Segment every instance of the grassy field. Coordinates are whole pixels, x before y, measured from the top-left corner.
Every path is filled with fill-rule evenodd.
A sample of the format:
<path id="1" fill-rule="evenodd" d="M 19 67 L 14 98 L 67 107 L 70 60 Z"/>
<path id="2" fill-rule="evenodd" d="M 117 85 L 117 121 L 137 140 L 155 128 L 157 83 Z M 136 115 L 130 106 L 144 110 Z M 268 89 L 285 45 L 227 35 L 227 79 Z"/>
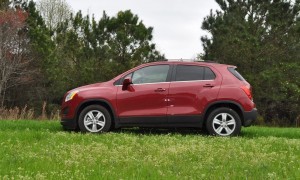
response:
<path id="1" fill-rule="evenodd" d="M 186 130 L 158 130 L 154 131 L 148 130 L 130 129 L 104 134 L 97 135 L 63 132 L 58 121 L 8 121 L 0 120 L 0 179 L 300 179 L 300 129 L 292 128 L 271 128 L 257 127 L 243 128 L 241 137 L 227 138 L 205 136 L 198 131 Z"/>

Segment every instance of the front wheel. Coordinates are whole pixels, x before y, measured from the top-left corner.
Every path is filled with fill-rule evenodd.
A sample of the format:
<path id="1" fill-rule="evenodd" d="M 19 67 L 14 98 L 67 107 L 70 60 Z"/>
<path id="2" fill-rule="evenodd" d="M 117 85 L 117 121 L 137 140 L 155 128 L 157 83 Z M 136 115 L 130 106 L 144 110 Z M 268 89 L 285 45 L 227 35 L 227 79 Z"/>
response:
<path id="1" fill-rule="evenodd" d="M 214 110 L 209 114 L 206 125 L 206 128 L 210 135 L 227 136 L 234 136 L 239 134 L 241 130 L 241 121 L 239 115 L 233 110 L 229 108 L 223 107 Z"/>
<path id="2" fill-rule="evenodd" d="M 102 106 L 98 105 L 92 105 L 87 107 L 82 110 L 79 116 L 78 123 L 80 130 L 83 132 L 97 133 L 106 132 L 110 130 L 111 124 L 111 118 L 110 114 L 107 110 L 107 109 Z"/>

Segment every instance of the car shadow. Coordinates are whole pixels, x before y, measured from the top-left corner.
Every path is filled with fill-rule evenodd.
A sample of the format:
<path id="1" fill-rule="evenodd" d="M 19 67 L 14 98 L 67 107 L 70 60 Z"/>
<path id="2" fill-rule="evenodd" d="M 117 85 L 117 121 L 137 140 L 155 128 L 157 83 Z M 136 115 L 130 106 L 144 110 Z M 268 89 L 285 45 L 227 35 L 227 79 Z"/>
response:
<path id="1" fill-rule="evenodd" d="M 119 129 L 112 131 L 115 133 L 127 133 L 139 135 L 173 135 L 177 134 L 182 135 L 199 135 L 206 136 L 207 134 L 206 132 L 200 129 L 192 128 L 121 128 L 123 129 Z"/>

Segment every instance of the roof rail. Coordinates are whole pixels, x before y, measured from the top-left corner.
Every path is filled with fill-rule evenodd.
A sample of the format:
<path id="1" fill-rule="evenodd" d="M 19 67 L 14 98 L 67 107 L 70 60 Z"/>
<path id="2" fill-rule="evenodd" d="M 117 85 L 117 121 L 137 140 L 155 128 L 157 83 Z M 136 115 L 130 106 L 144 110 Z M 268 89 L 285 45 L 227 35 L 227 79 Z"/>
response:
<path id="1" fill-rule="evenodd" d="M 202 60 L 194 60 L 194 62 L 199 62 L 212 63 L 219 63 L 217 61 L 209 60 L 204 60 L 200 59 Z"/>
<path id="2" fill-rule="evenodd" d="M 184 59 L 180 58 L 182 59 L 167 59 L 167 61 L 176 61 L 189 62 L 193 62 L 193 60 L 191 59 Z"/>

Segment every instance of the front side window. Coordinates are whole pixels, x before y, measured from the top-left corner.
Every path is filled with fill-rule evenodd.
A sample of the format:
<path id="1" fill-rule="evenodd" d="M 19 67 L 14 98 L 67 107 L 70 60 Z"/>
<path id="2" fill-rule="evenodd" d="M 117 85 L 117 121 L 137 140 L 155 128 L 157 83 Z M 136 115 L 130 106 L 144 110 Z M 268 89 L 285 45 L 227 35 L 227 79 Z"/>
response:
<path id="1" fill-rule="evenodd" d="M 185 65 L 177 65 L 176 72 L 175 82 L 176 81 L 188 81 L 201 80 L 205 79 L 203 78 L 204 74 L 204 67 L 199 66 Z"/>
<path id="2" fill-rule="evenodd" d="M 145 67 L 134 72 L 133 71 L 132 80 L 133 84 L 140 84 L 149 83 L 166 82 L 167 80 L 167 78 L 169 70 L 169 65 L 158 65 L 154 66 L 151 66 Z"/>

